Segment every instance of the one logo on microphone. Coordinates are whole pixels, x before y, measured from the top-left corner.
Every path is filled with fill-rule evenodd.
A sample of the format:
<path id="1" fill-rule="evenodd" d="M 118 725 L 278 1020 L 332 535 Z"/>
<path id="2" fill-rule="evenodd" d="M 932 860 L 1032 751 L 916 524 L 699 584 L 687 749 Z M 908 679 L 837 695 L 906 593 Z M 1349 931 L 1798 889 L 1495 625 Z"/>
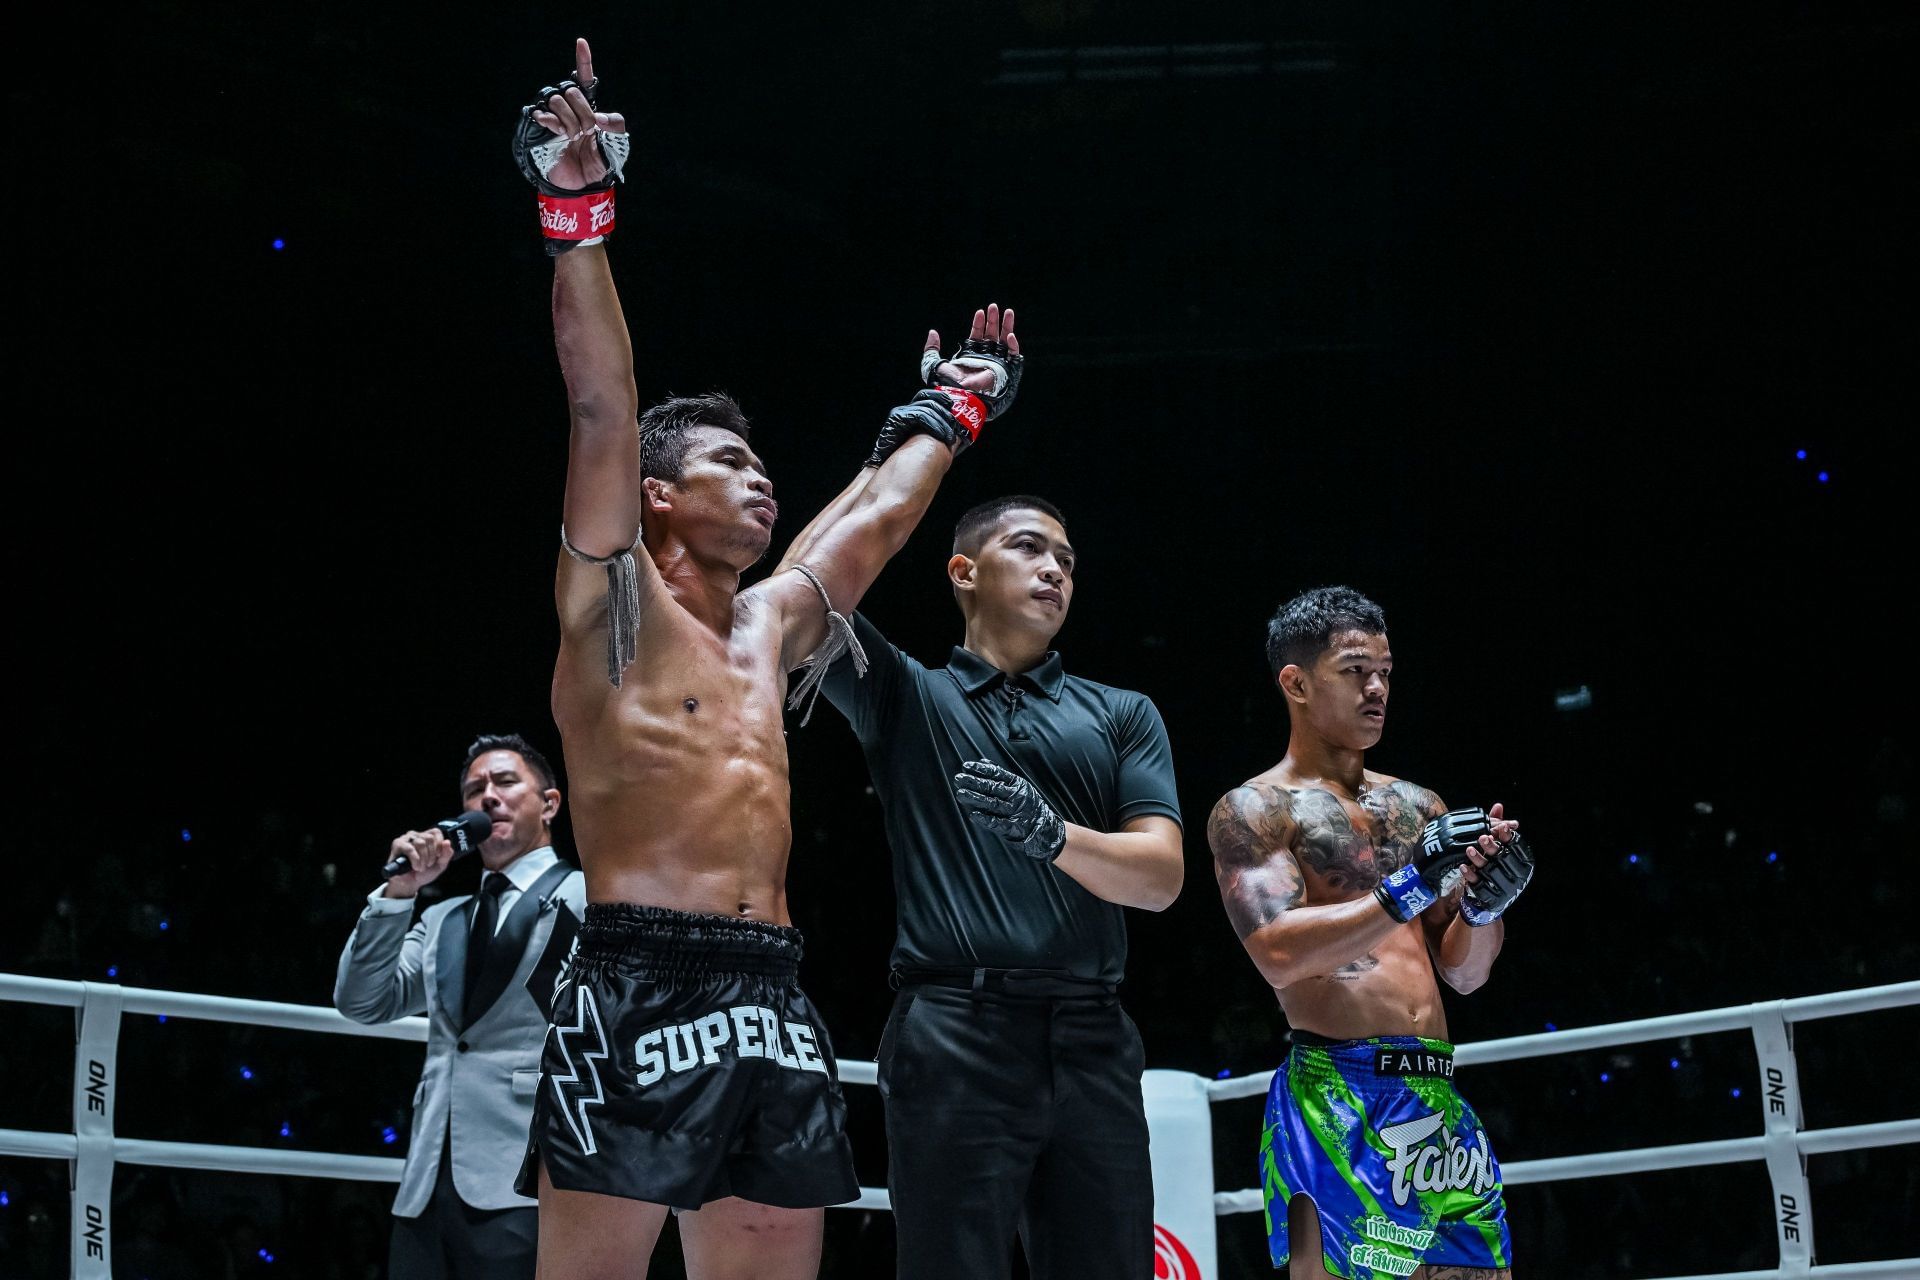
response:
<path id="1" fill-rule="evenodd" d="M 1157 1224 L 1154 1228 L 1154 1247 L 1155 1251 L 1154 1272 L 1155 1280 L 1202 1280 L 1200 1267 L 1188 1248 L 1168 1229 Z"/>

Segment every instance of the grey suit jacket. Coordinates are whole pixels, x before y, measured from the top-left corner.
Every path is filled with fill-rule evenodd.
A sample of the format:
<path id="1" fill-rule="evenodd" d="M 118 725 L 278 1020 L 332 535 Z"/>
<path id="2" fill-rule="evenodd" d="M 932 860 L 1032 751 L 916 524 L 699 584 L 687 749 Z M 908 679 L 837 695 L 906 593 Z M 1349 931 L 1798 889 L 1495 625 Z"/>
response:
<path id="1" fill-rule="evenodd" d="M 525 1154 L 547 1020 L 526 990 L 525 981 L 547 945 L 562 902 L 578 917 L 584 917 L 584 877 L 563 862 L 564 878 L 544 879 L 522 894 L 501 929 L 523 910 L 534 914 L 534 923 L 513 979 L 493 1004 L 462 1030 L 466 954 L 473 899 L 471 895 L 434 904 L 409 928 L 410 913 L 364 911 L 340 958 L 334 992 L 335 1007 L 348 1018 L 372 1024 L 425 1013 L 430 1020 L 425 1065 L 414 1098 L 410 1140 L 393 1213 L 401 1217 L 419 1217 L 431 1199 L 446 1139 L 452 1136 L 451 1163 L 455 1189 L 466 1204 L 481 1210 L 532 1207 L 536 1201 L 516 1195 L 512 1185 Z"/>

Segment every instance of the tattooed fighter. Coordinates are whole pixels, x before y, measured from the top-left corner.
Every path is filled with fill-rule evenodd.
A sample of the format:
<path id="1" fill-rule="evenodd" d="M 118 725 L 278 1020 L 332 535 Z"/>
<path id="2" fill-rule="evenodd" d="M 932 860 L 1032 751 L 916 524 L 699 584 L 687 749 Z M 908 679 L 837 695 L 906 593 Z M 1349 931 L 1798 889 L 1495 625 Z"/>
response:
<path id="1" fill-rule="evenodd" d="M 1269 1093 L 1259 1156 L 1272 1261 L 1298 1280 L 1384 1280 L 1417 1274 L 1430 1280 L 1506 1280 L 1511 1262 L 1499 1168 L 1477 1118 L 1452 1085 L 1452 1057 L 1437 978 L 1464 995 L 1484 984 L 1503 941 L 1502 915 L 1532 877 L 1533 856 L 1501 807 L 1448 811 L 1432 791 L 1364 768 L 1363 753 L 1382 737 L 1392 665 L 1382 611 L 1358 591 L 1336 587 L 1310 591 L 1281 606 L 1269 625 L 1268 656 L 1292 723 L 1287 753 L 1277 765 L 1221 798 L 1210 816 L 1208 833 L 1223 901 L 1238 935 L 1293 1026 L 1293 1048 Z"/>

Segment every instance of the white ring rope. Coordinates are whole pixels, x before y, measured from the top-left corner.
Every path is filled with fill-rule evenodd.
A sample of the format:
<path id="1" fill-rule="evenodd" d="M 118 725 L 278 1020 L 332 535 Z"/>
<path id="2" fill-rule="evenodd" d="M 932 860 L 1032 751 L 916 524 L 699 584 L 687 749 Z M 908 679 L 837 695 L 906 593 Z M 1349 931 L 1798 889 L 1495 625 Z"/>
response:
<path id="1" fill-rule="evenodd" d="M 1456 1048 L 1456 1062 L 1463 1066 L 1579 1052 L 1662 1039 L 1760 1028 L 1768 1021 L 1790 1023 L 1920 1004 L 1920 981 L 1466 1044 Z M 95 1004 L 117 1007 L 120 1016 L 133 1013 L 420 1042 L 427 1039 L 427 1020 L 417 1016 L 371 1026 L 352 1021 L 331 1008 L 83 982 L 0 974 L 0 1001 L 86 1009 Z M 399 1158 L 134 1139 L 114 1135 L 106 1139 L 113 1162 L 165 1167 L 397 1183 L 404 1162 Z M 1513 1162 L 1503 1166 L 1504 1181 L 1514 1185 L 1768 1159 L 1774 1139 L 1766 1135 Z M 1779 1134 L 1799 1156 L 1920 1142 L 1920 1118 Z M 1822 1280 L 1867 1280 L 1920 1275 L 1920 1258 L 1732 1273 L 1686 1280 L 1770 1280 L 1792 1274 Z M 76 1134 L 0 1128 L 0 1155 L 75 1161 L 83 1154 Z M 1212 1103 L 1266 1094 L 1275 1071 L 1225 1080 L 1193 1082 Z M 1213 1194 L 1215 1215 L 1262 1210 L 1262 1192 L 1255 1188 Z M 876 1084 L 876 1063 L 842 1059 L 837 1066 L 843 1084 Z M 885 1211 L 891 1207 L 886 1189 L 861 1187 L 859 1199 L 841 1208 Z"/>
<path id="2" fill-rule="evenodd" d="M 1779 1001 L 1765 1002 L 1459 1045 L 1454 1052 L 1457 1067 L 1556 1055 L 1685 1036 L 1749 1030 L 1759 1015 L 1778 1010 L 1790 1022 L 1811 1021 L 1920 1003 L 1920 980 Z M 1208 1083 L 1209 1097 L 1216 1101 L 1266 1094 L 1275 1072 L 1267 1072 Z"/>

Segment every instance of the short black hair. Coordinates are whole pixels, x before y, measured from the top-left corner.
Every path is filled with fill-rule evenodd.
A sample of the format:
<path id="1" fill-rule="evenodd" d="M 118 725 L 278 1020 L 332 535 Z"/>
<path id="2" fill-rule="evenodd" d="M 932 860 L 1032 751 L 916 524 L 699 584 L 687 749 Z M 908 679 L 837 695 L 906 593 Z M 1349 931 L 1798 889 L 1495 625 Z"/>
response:
<path id="1" fill-rule="evenodd" d="M 475 760 L 485 754 L 495 751 L 511 751 L 519 754 L 533 772 L 539 775 L 543 789 L 558 789 L 558 777 L 549 760 L 520 734 L 480 734 L 469 746 L 461 769 L 460 785 L 464 787 L 468 771 Z"/>
<path id="2" fill-rule="evenodd" d="M 723 391 L 698 396 L 670 398 L 647 409 L 638 420 L 642 478 L 655 478 L 677 483 L 682 477 L 689 433 L 694 428 L 706 426 L 733 432 L 744 440 L 749 438 L 751 426 L 738 404 Z"/>
<path id="3" fill-rule="evenodd" d="M 1033 495 L 1013 495 L 988 501 L 975 506 L 962 515 L 955 528 L 952 554 L 978 555 L 985 535 L 1008 511 L 1024 509 L 1035 510 L 1053 519 L 1065 528 L 1065 517 L 1053 503 Z"/>
<path id="4" fill-rule="evenodd" d="M 1307 590 L 1279 607 L 1268 624 L 1266 649 L 1270 666 L 1275 677 L 1287 665 L 1309 666 L 1330 644 L 1335 634 L 1356 630 L 1373 636 L 1387 633 L 1385 616 L 1380 606 L 1356 590 L 1340 585 Z"/>

